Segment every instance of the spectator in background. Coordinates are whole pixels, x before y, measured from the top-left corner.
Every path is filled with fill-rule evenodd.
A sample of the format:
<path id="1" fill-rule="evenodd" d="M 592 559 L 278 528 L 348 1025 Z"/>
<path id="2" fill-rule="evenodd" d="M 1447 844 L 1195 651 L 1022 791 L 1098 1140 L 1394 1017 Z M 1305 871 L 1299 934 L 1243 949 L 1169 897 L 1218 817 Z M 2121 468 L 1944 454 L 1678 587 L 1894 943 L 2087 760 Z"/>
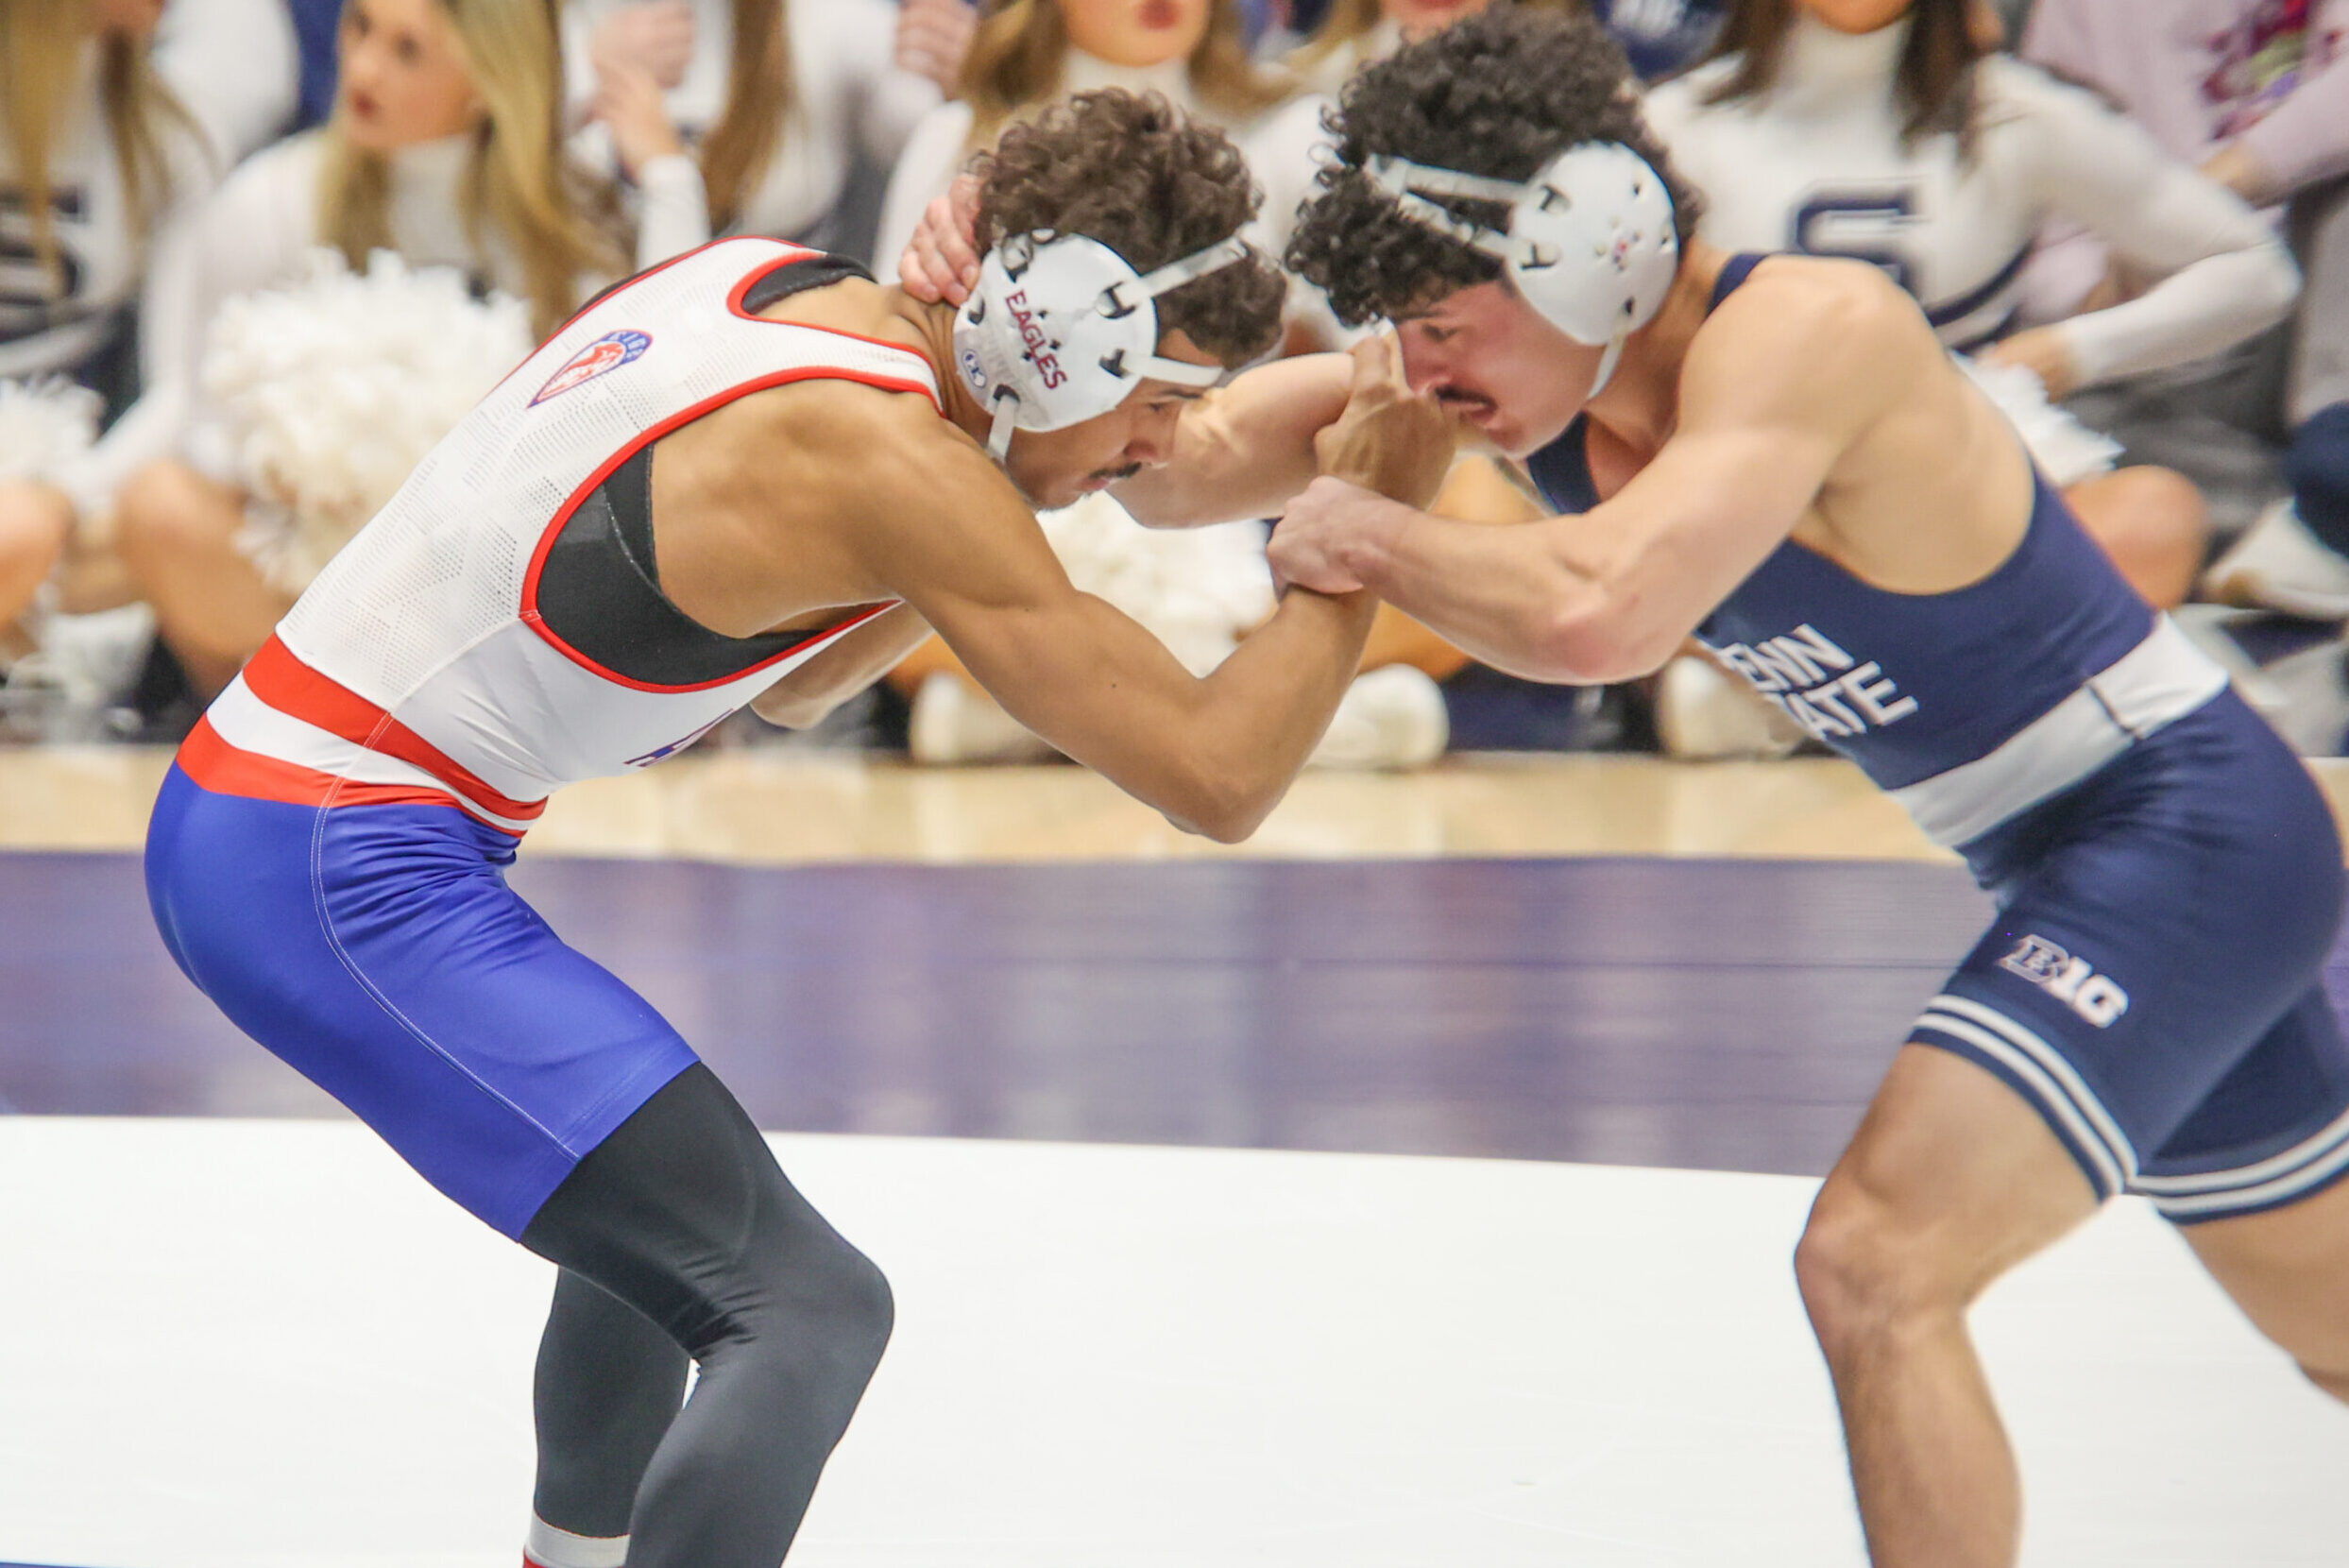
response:
<path id="1" fill-rule="evenodd" d="M 2203 358 L 2257 334 L 2288 312 L 2297 284 L 2290 260 L 2249 207 L 2164 151 L 2120 111 L 1996 52 L 2000 24 L 1981 0 L 1735 0 L 1714 60 L 1648 94 L 1648 114 L 1682 169 L 1710 197 L 1699 232 L 1723 248 L 1847 255 L 1881 266 L 1919 299 L 1945 343 L 1989 364 L 2028 370 L 2052 401 L 2076 389 Z M 2029 383 L 2001 398 L 2085 525 L 2139 590 L 2159 606 L 2182 602 L 2203 562 L 2203 499 L 2188 480 L 2166 469 L 2054 461 L 2059 447 L 2082 452 L 2081 433 L 2043 405 Z M 2022 268 L 2043 224 L 2068 216 L 2102 237 L 2154 281 L 2140 298 L 2015 333 Z M 1660 697 L 1659 728 L 1701 752 L 1740 732 L 1733 726 L 1680 721 L 1736 700 L 1742 690 L 1693 664 L 1670 671 Z"/>
<path id="2" fill-rule="evenodd" d="M 1386 58 L 1404 43 L 1415 41 L 1487 8 L 1492 0 L 1335 0 L 1319 24 L 1286 60 L 1287 67 L 1308 89 L 1328 98 L 1335 98 L 1347 81 L 1362 69 Z M 1579 9 L 1575 0 L 1559 0 L 1560 9 Z"/>
<path id="3" fill-rule="evenodd" d="M 572 0 L 563 12 L 567 79 L 573 114 L 594 123 L 580 150 L 589 164 L 623 173 L 654 200 L 705 200 L 709 233 L 765 233 L 829 247 L 841 241 L 830 223 L 859 155 L 880 168 L 894 164 L 914 127 L 944 98 L 941 84 L 959 69 L 953 0 L 913 0 L 904 13 L 886 0 Z M 655 196 L 652 186 L 665 179 L 673 187 Z"/>
<path id="4" fill-rule="evenodd" d="M 149 44 L 163 7 L 159 0 L 0 0 L 0 379 L 63 378 L 92 391 L 112 415 L 128 405 L 136 386 L 127 318 L 156 257 L 177 245 L 213 172 L 200 128 L 177 100 L 155 66 Z M 0 630 L 14 656 L 30 645 L 22 619 L 68 552 L 78 523 L 89 532 L 104 528 L 115 486 L 143 455 L 161 450 L 133 419 L 115 422 L 93 451 L 51 464 L 30 454 L 16 480 L 0 483 Z"/>
<path id="5" fill-rule="evenodd" d="M 247 503 L 222 453 L 206 452 L 197 374 L 208 323 L 228 298 L 300 279 L 310 248 L 327 245 L 360 268 L 373 250 L 391 249 L 414 266 L 449 265 L 526 302 L 536 335 L 548 335 L 602 282 L 684 250 L 704 238 L 698 199 L 686 211 L 646 210 L 633 257 L 622 243 L 612 196 L 568 162 L 559 134 L 562 77 L 553 20 L 544 0 L 348 0 L 339 33 L 338 98 L 329 125 L 271 147 L 241 166 L 206 207 L 195 243 L 157 288 L 162 306 L 151 323 L 156 371 L 141 403 L 188 437 L 187 456 L 156 462 L 138 474 L 123 494 L 118 551 L 198 697 L 225 685 L 292 603 L 289 586 L 268 581 L 238 542 Z"/>
<path id="6" fill-rule="evenodd" d="M 2191 160 L 2255 206 L 2282 209 L 2307 281 L 2292 333 L 2281 407 L 2289 495 L 2271 507 L 2212 571 L 2208 586 L 2221 597 L 2323 620 L 2349 618 L 2349 4 L 2341 0 L 2240 0 L 2233 5 L 2172 0 L 2042 0 L 2024 41 L 2030 58 L 2092 83 L 2122 103 L 2173 156 Z M 2060 304 L 2096 293 L 2126 294 L 2138 284 L 2089 234 L 2050 247 L 2034 281 Z M 2273 424 L 2264 404 L 2273 388 L 2254 383 L 2257 404 L 2230 410 L 2255 431 Z M 2320 749 L 2339 750 L 2338 722 Z"/>
<path id="7" fill-rule="evenodd" d="M 1106 86 L 1157 92 L 1186 113 L 1229 131 L 1248 154 L 1251 133 L 1269 112 L 1297 94 L 1293 81 L 1251 60 L 1239 0 L 994 0 L 984 8 L 960 78 L 961 97 L 938 107 L 916 127 L 893 174 L 883 207 L 877 250 L 885 271 L 904 250 L 928 203 L 943 194 L 973 152 L 991 145 L 1004 127 L 1072 94 Z M 1287 196 L 1251 155 L 1251 167 L 1268 189 L 1264 218 L 1271 230 L 1251 230 L 1254 241 L 1276 255 L 1309 171 Z"/>

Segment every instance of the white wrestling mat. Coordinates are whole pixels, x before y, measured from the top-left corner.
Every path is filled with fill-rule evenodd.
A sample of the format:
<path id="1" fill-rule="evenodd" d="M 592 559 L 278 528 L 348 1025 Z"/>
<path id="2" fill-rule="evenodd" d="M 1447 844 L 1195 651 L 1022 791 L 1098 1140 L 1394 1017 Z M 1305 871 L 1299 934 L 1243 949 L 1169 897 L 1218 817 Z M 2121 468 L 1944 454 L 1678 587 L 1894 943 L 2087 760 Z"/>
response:
<path id="1" fill-rule="evenodd" d="M 1785 1178 L 1425 1159 L 784 1135 L 775 1147 L 805 1192 L 893 1276 L 901 1311 L 896 1339 L 790 1560 L 805 1568 L 1846 1568 L 1862 1562 L 1827 1383 L 1802 1324 L 1787 1258 L 1813 1183 Z M 435 1197 L 360 1128 L 343 1123 L 0 1118 L 0 1559 L 107 1568 L 515 1568 L 529 1491 L 528 1376 L 551 1271 Z M 2148 1209 L 2129 1202 L 1997 1289 L 1977 1319 L 2032 1488 L 2028 1562 L 2045 1568 L 2276 1568 L 2349 1561 L 2349 1416 L 2312 1391 L 2246 1327 Z"/>

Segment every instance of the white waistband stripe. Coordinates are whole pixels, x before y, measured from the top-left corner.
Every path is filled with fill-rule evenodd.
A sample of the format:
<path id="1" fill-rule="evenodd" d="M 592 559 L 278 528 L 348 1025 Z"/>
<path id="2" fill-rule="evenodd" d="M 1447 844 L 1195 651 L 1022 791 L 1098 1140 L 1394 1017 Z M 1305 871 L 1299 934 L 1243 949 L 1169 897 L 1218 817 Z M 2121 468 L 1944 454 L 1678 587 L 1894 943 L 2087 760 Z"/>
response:
<path id="1" fill-rule="evenodd" d="M 1996 1031 L 2035 1060 L 2063 1085 L 2067 1093 L 2095 1125 L 2104 1142 L 2116 1152 L 2125 1175 L 2134 1183 L 2140 1162 L 2129 1137 L 2070 1062 L 2036 1032 L 2008 1015 L 1970 998 L 1944 994 L 1930 1003 L 1928 1011 L 1972 1021 Z"/>
<path id="2" fill-rule="evenodd" d="M 2349 1166 L 2349 1137 L 2345 1137 L 2326 1154 L 2289 1174 L 2259 1185 L 2182 1196 L 2160 1192 L 2148 1192 L 2156 1209 L 2170 1218 L 2192 1218 L 2273 1205 L 2296 1199 L 2331 1181 Z"/>
<path id="3" fill-rule="evenodd" d="M 2319 1132 L 2289 1149 L 2255 1164 L 2232 1169 L 2176 1176 L 2141 1176 L 2138 1185 L 2148 1194 L 2184 1194 L 2255 1185 L 2289 1172 L 2318 1158 L 2349 1136 L 2349 1111 Z"/>
<path id="4" fill-rule="evenodd" d="M 2138 645 L 1989 754 L 1891 793 L 1930 838 L 1946 847 L 1966 844 L 2089 775 L 2136 741 L 2204 706 L 2228 685 L 2228 674 L 2164 614 Z"/>
<path id="5" fill-rule="evenodd" d="M 2104 1195 L 2116 1195 L 2129 1188 L 2128 1167 L 2134 1163 L 2099 1132 L 2087 1112 L 2035 1058 L 2000 1034 L 1960 1018 L 1929 1011 L 1914 1026 L 1916 1031 L 1941 1033 L 1968 1044 L 2014 1072 L 2029 1089 L 2032 1098 L 2057 1119 L 2097 1170 Z"/>

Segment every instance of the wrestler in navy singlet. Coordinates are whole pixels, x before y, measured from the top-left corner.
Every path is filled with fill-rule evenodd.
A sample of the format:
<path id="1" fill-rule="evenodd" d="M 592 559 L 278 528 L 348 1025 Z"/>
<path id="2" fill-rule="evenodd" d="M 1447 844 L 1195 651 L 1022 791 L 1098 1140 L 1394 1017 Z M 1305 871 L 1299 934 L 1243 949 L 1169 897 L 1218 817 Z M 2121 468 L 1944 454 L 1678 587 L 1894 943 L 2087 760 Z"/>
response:
<path id="1" fill-rule="evenodd" d="M 1715 656 L 1901 801 L 1931 837 L 1957 850 L 2000 904 L 2000 916 L 1915 1026 L 1913 1039 L 1966 1055 L 2002 1078 L 2038 1109 L 2102 1195 L 2138 1191 L 2181 1223 L 2247 1213 L 2301 1199 L 2349 1169 L 2349 1055 L 2321 978 L 2341 915 L 2343 861 L 2329 810 L 2298 758 L 2228 687 L 2224 673 L 2131 590 L 2043 478 L 2023 537 L 2007 560 L 1976 584 L 1940 595 L 1899 594 L 1872 587 L 1790 537 L 1698 627 Z M 1596 505 L 1580 419 L 1527 463 L 1538 487 L 1560 513 Z M 1713 294 L 1716 308 L 1764 258 L 1743 254 L 1727 264 Z"/>

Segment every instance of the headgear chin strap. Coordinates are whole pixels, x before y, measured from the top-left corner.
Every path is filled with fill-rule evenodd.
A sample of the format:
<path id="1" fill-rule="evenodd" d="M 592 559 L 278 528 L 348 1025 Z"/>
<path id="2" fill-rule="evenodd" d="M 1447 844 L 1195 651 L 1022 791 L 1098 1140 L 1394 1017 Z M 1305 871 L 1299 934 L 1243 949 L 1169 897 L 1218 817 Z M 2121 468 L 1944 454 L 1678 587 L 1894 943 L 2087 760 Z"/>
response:
<path id="1" fill-rule="evenodd" d="M 1081 235 L 1020 234 L 1008 237 L 984 258 L 978 284 L 957 315 L 953 340 L 958 366 L 968 387 L 994 412 L 988 450 L 999 462 L 1008 451 L 1013 430 L 1058 430 L 1113 411 L 1147 377 L 1198 388 L 1214 385 L 1223 369 L 1161 357 L 1155 299 L 1174 288 L 1248 258 L 1251 248 L 1236 235 L 1141 276 L 1111 247 Z"/>
<path id="2" fill-rule="evenodd" d="M 1502 262 L 1512 283 L 1544 318 L 1576 342 L 1605 349 L 1591 398 L 1609 382 L 1628 335 L 1651 320 L 1661 307 L 1677 266 L 1678 251 L 1673 207 L 1662 179 L 1638 153 L 1616 142 L 1589 142 L 1567 148 L 1523 183 L 1425 165 L 1390 156 L 1373 157 L 1364 170 L 1415 221 Z M 1506 232 L 1473 223 L 1438 203 L 1432 196 L 1499 203 L 1511 211 Z"/>

